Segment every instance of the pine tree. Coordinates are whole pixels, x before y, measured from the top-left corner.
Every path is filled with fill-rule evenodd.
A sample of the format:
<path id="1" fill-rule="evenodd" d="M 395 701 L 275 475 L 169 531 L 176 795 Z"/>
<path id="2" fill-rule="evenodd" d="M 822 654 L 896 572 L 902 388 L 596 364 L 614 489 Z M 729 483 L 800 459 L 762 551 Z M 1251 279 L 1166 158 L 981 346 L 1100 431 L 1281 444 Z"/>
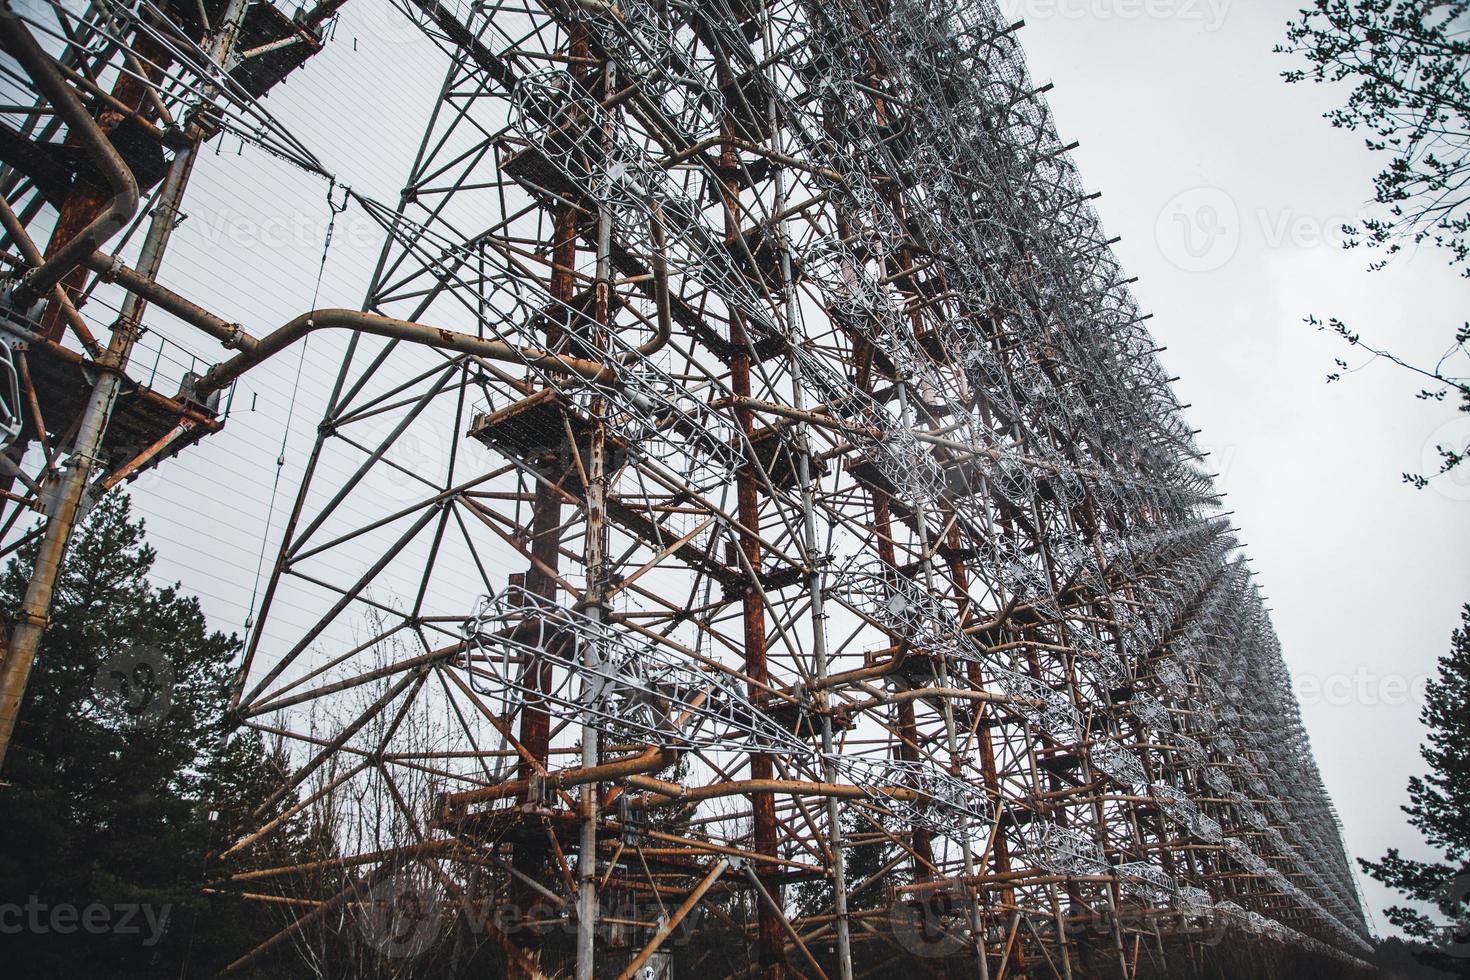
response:
<path id="1" fill-rule="evenodd" d="M 1398 849 L 1390 849 L 1381 862 L 1359 861 L 1370 876 L 1398 891 L 1420 907 L 1394 906 L 1384 912 L 1390 921 L 1410 937 L 1429 944 L 1429 949 L 1416 955 L 1427 964 L 1457 976 L 1470 976 L 1470 605 L 1462 609 L 1462 626 L 1453 633 L 1451 651 L 1439 659 L 1439 677 L 1429 683 L 1420 717 L 1429 733 L 1420 753 L 1429 767 L 1428 775 L 1409 779 L 1410 804 L 1403 808 L 1428 845 L 1442 857 L 1435 861 L 1419 861 L 1403 857 Z"/>
<path id="2" fill-rule="evenodd" d="M 225 710 L 238 639 L 209 629 L 197 599 L 149 581 L 155 557 L 124 493 L 113 493 L 98 503 L 75 537 L 59 580 L 49 629 L 34 667 L 0 789 L 0 902 L 39 908 L 34 922 L 22 908 L 19 932 L 5 936 L 7 974 L 36 977 L 208 975 L 222 965 L 228 939 L 241 951 L 263 938 L 265 924 L 205 895 L 202 888 L 220 814 L 236 823 L 265 796 L 272 777 L 268 755 L 257 737 L 227 737 Z M 34 550 L 22 551 L 0 574 L 0 599 L 10 611 L 18 607 L 34 557 Z M 80 918 L 91 905 L 108 910 L 104 928 L 84 927 Z M 126 906 L 148 909 L 118 928 Z"/>

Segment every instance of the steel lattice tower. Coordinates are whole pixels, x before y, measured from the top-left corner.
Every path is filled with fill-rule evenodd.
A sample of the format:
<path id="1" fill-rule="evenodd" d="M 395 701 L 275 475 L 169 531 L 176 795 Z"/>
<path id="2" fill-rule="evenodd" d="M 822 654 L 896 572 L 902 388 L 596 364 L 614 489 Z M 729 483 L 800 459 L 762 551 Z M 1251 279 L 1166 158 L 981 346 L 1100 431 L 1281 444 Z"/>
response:
<path id="1" fill-rule="evenodd" d="M 159 287 L 155 268 L 90 255 L 62 288 L 83 288 L 87 264 L 108 282 L 237 348 L 158 411 L 191 420 L 185 442 L 218 428 L 218 395 L 245 371 L 315 331 L 352 332 L 257 617 L 234 703 L 243 722 L 289 740 L 294 771 L 253 832 L 226 849 L 240 891 L 277 890 L 310 908 L 286 932 L 408 880 L 476 911 L 515 976 L 631 972 L 666 953 L 675 928 L 742 936 L 764 975 L 860 975 L 914 953 L 943 956 L 986 978 L 1044 962 L 1058 975 L 1132 976 L 1141 941 L 1165 956 L 1220 927 L 1350 960 L 1371 948 L 1339 827 L 1311 754 L 1276 637 L 1139 309 L 1009 25 L 990 0 L 394 2 L 445 54 L 443 88 L 397 202 L 350 196 L 381 227 L 385 243 L 361 310 L 321 309 L 255 337 Z M 177 99 L 309 168 L 315 158 L 258 116 L 256 96 L 195 58 L 171 75 L 138 71 L 142 122 Z M 89 15 L 112 45 L 62 40 L 59 62 L 154 63 L 175 4 L 56 4 L 24 19 L 34 31 Z M 291 819 L 334 818 L 339 851 L 310 870 L 272 863 L 267 842 Z M 5 187 L 12 266 L 36 266 L 18 243 L 43 194 L 12 165 Z M 297 19 L 312 39 L 340 2 Z M 67 320 L 56 297 L 30 329 Z"/>

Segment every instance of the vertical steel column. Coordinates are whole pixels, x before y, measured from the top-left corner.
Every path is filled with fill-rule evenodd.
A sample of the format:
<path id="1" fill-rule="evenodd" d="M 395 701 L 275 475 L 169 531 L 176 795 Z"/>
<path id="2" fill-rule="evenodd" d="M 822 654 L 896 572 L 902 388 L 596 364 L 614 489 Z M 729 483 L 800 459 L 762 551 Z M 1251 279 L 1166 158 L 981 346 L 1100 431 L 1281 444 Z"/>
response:
<path id="1" fill-rule="evenodd" d="M 568 474 L 563 470 L 551 470 L 556 476 L 537 481 L 533 506 L 531 551 L 534 559 L 525 576 L 528 592 L 554 601 L 559 587 L 552 573 L 559 569 L 562 519 L 562 496 L 558 489 Z M 574 268 L 577 260 L 579 208 L 569 199 L 556 207 L 553 216 L 552 264 L 548 291 L 559 308 L 570 307 L 575 294 Z M 537 763 L 544 765 L 550 754 L 550 713 L 542 698 L 528 694 L 522 706 L 518 741 Z M 512 848 L 512 868 L 533 881 L 539 879 L 545 867 L 547 847 L 540 842 L 521 839 Z M 579 85 L 585 81 L 588 42 L 584 28 L 574 28 L 569 39 L 570 75 Z M 512 878 L 511 895 L 521 914 L 536 904 L 541 898 L 518 876 Z M 541 938 L 522 929 L 516 939 L 530 962 L 540 964 Z M 548 318 L 545 334 L 547 350 L 557 350 L 564 340 L 564 332 L 555 317 Z M 551 665 L 542 663 L 531 676 L 531 688 L 543 692 L 551 689 Z M 516 778 L 527 781 L 527 790 L 521 794 L 521 803 L 529 802 L 534 768 L 528 760 L 519 759 Z M 508 965 L 511 977 L 520 980 L 524 976 L 518 963 Z"/>
<path id="2" fill-rule="evenodd" d="M 890 497 L 886 492 L 870 487 L 878 556 L 888 567 L 897 568 L 898 562 L 892 536 L 893 532 Z M 895 707 L 899 740 L 896 750 L 901 761 L 918 762 L 920 757 L 917 747 L 919 738 L 913 699 L 903 699 Z M 928 878 L 934 862 L 931 833 L 916 823 L 911 825 L 911 845 L 914 855 L 913 866 L 915 875 L 921 878 Z M 890 631 L 887 635 L 891 645 L 897 647 L 904 642 L 902 637 Z"/>
<path id="3" fill-rule="evenodd" d="M 585 534 L 584 561 L 586 575 L 585 612 L 596 623 L 604 621 L 607 579 L 606 474 L 606 430 L 604 399 L 599 395 L 592 400 L 590 412 L 593 422 L 588 458 L 585 462 L 587 483 L 585 490 L 587 526 Z M 576 980 L 593 980 L 595 969 L 595 944 L 598 910 L 596 863 L 600 783 L 592 782 L 579 787 L 580 833 L 577 872 L 577 917 Z M 594 306 L 595 331 L 592 341 L 593 351 L 602 352 L 607 349 L 610 317 L 612 213 L 604 204 L 598 211 Z M 590 716 L 590 704 L 581 731 L 581 765 L 591 769 L 598 764 L 598 731 Z M 603 659 L 596 644 L 587 644 L 582 653 L 589 680 Z M 605 64 L 604 79 L 607 89 L 615 87 L 612 62 Z"/>
<path id="4" fill-rule="evenodd" d="M 913 505 L 921 552 L 920 561 L 926 588 L 930 595 L 939 595 L 934 580 L 932 555 L 927 518 L 927 509 L 922 498 L 917 494 Z M 952 699 L 945 697 L 942 701 L 942 714 L 945 730 L 946 746 L 950 759 L 951 774 L 963 779 Z M 975 877 L 976 869 L 968 831 L 968 816 L 961 814 L 959 818 L 961 854 L 963 873 L 967 880 Z M 909 430 L 915 426 L 907 393 L 908 383 L 901 370 L 895 370 L 895 383 L 900 409 L 900 424 Z M 944 657 L 937 657 L 937 680 L 941 687 L 949 687 L 948 665 Z M 982 937 L 977 934 L 977 951 L 980 969 L 988 974 L 988 966 Z M 971 903 L 971 921 L 978 923 L 977 909 Z M 1071 980 L 1069 971 L 1066 980 Z"/>
<path id="5" fill-rule="evenodd" d="M 763 687 L 769 680 L 767 657 L 764 600 L 754 581 L 746 586 L 742 595 L 745 671 L 752 681 L 751 696 L 758 705 L 768 699 Z M 740 544 L 746 566 L 758 573 L 761 567 L 759 480 L 751 465 L 737 471 L 737 514 L 743 528 Z M 760 967 L 763 976 L 771 980 L 786 978 L 785 937 L 778 915 L 764 903 L 758 909 Z M 751 397 L 751 346 L 741 313 L 733 308 L 730 315 L 730 340 L 734 351 L 730 363 L 732 389 L 738 400 Z M 778 849 L 774 794 L 770 792 L 749 793 L 753 812 L 753 851 L 775 857 Z M 726 239 L 735 249 L 740 238 L 739 177 L 728 176 L 721 180 Z M 737 122 L 728 112 L 722 121 L 720 164 L 722 174 L 733 175 L 739 172 L 734 140 L 738 139 Z M 771 780 L 775 774 L 771 755 L 757 751 L 750 756 L 750 773 L 753 780 Z M 734 413 L 747 445 L 752 445 L 755 432 L 755 413 L 742 401 Z M 723 85 L 736 84 L 723 64 L 719 74 Z M 776 903 L 780 901 L 780 885 L 768 887 Z M 757 874 L 768 874 L 763 867 Z"/>
<path id="6" fill-rule="evenodd" d="M 113 329 L 108 348 L 95 365 L 100 374 L 87 400 L 74 440 L 72 454 L 61 476 L 22 605 L 18 611 L 0 674 L 0 767 L 3 767 L 32 667 L 48 624 L 50 605 L 73 530 L 82 512 L 82 501 L 116 401 L 131 351 L 141 331 L 138 321 L 145 304 L 138 296 L 130 294 Z M 193 167 L 201 132 L 191 126 L 189 146 L 177 153 L 169 168 L 143 247 L 138 269 L 151 277 L 157 272 L 172 233 L 179 204 Z M 222 65 L 230 54 L 249 0 L 230 0 L 208 49 L 212 60 Z M 35 43 L 18 16 L 5 13 L 6 29 L 16 42 L 35 48 Z M 56 97 L 71 101 L 71 112 L 85 112 L 57 73 L 48 87 L 57 88 Z"/>
<path id="7" fill-rule="evenodd" d="M 959 527 L 948 519 L 952 511 L 945 518 L 949 528 L 945 540 L 951 552 L 948 562 L 955 596 L 960 606 L 958 620 L 962 629 L 971 625 L 973 614 L 968 588 L 968 578 L 964 562 L 959 556 L 962 545 Z M 974 930 L 980 980 L 989 980 L 989 964 L 984 933 L 985 925 L 974 886 L 967 886 L 971 898 L 972 926 Z M 999 796 L 999 788 L 992 760 L 989 766 L 985 766 L 985 756 L 982 751 L 982 772 L 986 787 Z M 980 667 L 975 663 L 969 663 L 966 672 L 967 679 L 978 689 L 982 688 Z M 977 713 L 987 709 L 983 702 L 977 702 L 971 709 Z M 986 726 L 981 722 L 974 727 L 984 735 Z M 976 874 L 983 873 L 983 854 L 982 861 L 975 869 Z M 997 827 L 997 839 L 1000 832 Z"/>
<path id="8" fill-rule="evenodd" d="M 801 421 L 796 428 L 798 443 L 797 470 L 801 491 L 804 560 L 809 564 L 807 578 L 813 639 L 813 667 L 825 779 L 829 784 L 840 781 L 833 759 L 836 749 L 833 735 L 830 692 L 825 682 L 829 670 L 826 625 L 824 566 L 827 557 L 821 552 L 817 534 L 809 424 Z M 835 796 L 827 796 L 825 803 L 828 825 L 828 849 L 831 856 L 836 940 L 840 980 L 852 980 L 853 974 L 843 832 L 839 802 Z M 776 226 L 788 329 L 794 330 L 801 320 L 786 217 Z M 800 360 L 793 356 L 788 359 L 793 378 L 793 407 L 799 411 L 805 410 L 805 387 Z M 784 170 L 776 169 L 775 211 L 780 215 L 785 213 L 788 195 Z M 781 131 L 773 99 L 767 104 L 773 150 L 782 153 Z M 768 52 L 776 49 L 769 12 L 765 19 L 765 41 Z"/>

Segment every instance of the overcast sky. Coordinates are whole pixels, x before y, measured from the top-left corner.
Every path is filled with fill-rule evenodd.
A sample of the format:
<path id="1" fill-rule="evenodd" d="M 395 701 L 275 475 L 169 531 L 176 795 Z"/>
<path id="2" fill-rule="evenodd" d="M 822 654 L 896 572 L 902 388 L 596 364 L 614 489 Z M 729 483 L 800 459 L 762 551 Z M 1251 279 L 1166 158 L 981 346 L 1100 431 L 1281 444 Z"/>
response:
<path id="1" fill-rule="evenodd" d="M 1467 286 L 1432 253 L 1369 275 L 1363 254 L 1342 252 L 1335 230 L 1369 199 L 1375 164 L 1359 137 L 1332 130 L 1320 117 L 1333 93 L 1280 82 L 1286 60 L 1271 53 L 1297 3 L 1267 0 L 1002 0 L 1028 26 L 1022 33 L 1036 79 L 1057 83 L 1051 98 L 1064 139 L 1081 141 L 1077 157 L 1107 228 L 1146 308 L 1203 445 L 1209 449 L 1272 609 L 1324 776 L 1341 812 L 1352 855 L 1377 857 L 1390 845 L 1419 850 L 1399 811 L 1408 774 L 1419 770 L 1419 693 L 1470 594 L 1470 478 L 1417 493 L 1398 474 L 1434 465 L 1433 444 L 1470 436 L 1470 417 L 1413 399 L 1413 379 L 1383 364 L 1326 386 L 1338 345 L 1301 323 L 1308 313 L 1343 316 L 1364 334 L 1429 360 L 1454 330 Z M 340 354 L 342 338 L 322 336 L 248 376 L 238 388 L 227 429 L 140 482 L 134 495 L 161 556 L 156 577 L 198 591 L 215 628 L 244 630 L 263 548 L 268 567 Z M 359 306 L 378 238 L 355 208 L 339 218 L 320 284 L 315 279 L 329 219 L 325 184 L 255 150 L 224 141 L 200 163 L 163 281 L 258 334 L 315 305 Z M 267 102 L 344 180 L 385 202 L 395 200 L 443 68 L 431 48 L 381 0 L 347 5 L 335 42 Z M 189 359 L 173 346 L 151 361 L 167 323 L 147 338 L 135 364 L 176 378 Z M 1365 880 L 1369 908 L 1380 926 L 1389 895 Z M 219 357 L 187 333 L 173 333 L 209 361 Z"/>

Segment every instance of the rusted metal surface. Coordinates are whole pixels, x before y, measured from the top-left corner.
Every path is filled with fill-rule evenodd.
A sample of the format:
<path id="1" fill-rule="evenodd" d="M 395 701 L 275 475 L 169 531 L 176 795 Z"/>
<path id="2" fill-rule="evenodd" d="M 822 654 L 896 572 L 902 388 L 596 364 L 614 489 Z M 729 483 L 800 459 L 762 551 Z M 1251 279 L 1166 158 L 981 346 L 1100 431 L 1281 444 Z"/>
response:
<path id="1" fill-rule="evenodd" d="M 14 323 L 26 349 L 27 413 L 54 470 L 78 431 L 94 437 L 103 489 L 220 428 L 217 400 L 233 381 L 321 329 L 352 334 L 261 600 L 234 703 L 245 722 L 292 741 L 291 813 L 334 813 L 342 855 L 312 868 L 321 887 L 285 894 L 306 868 L 257 855 L 274 826 L 257 827 L 226 852 L 261 865 L 220 884 L 303 912 L 296 925 L 238 962 L 241 969 L 316 919 L 413 870 L 456 899 L 484 888 L 510 911 L 488 935 L 512 976 L 628 974 L 666 960 L 681 974 L 850 977 L 931 957 L 973 975 L 1133 976 L 1145 941 L 1168 963 L 1216 927 L 1352 959 L 1367 934 L 1333 814 L 1296 716 L 1279 647 L 1136 303 L 1008 25 L 987 0 L 483 5 L 402 0 L 394 7 L 447 61 L 439 102 L 398 201 L 347 200 L 389 230 L 363 309 L 311 309 L 281 326 L 233 323 L 169 290 L 156 260 L 124 264 L 83 233 L 116 190 L 61 205 L 51 255 L 77 253 L 57 280 L 25 230 L 57 202 L 18 179 L 2 182 L 7 267 L 52 303 L 43 325 Z M 154 84 L 103 94 L 63 51 L 61 84 L 162 142 L 187 115 L 172 95 L 183 72 L 216 86 L 196 125 L 240 133 L 255 87 L 280 82 L 318 48 L 337 1 L 290 20 L 270 3 L 208 37 L 186 4 L 167 8 L 215 54 L 239 42 L 249 57 L 225 71 L 176 52 Z M 95 354 L 66 347 L 67 303 L 98 282 L 124 293 L 131 319 L 162 310 L 222 349 L 174 398 L 127 384 L 98 416 Z M 302 137 L 266 125 L 250 139 L 338 187 Z M 59 132 L 38 112 L 0 143 L 51 161 Z M 46 604 L 32 603 L 19 631 L 38 638 Z"/>

